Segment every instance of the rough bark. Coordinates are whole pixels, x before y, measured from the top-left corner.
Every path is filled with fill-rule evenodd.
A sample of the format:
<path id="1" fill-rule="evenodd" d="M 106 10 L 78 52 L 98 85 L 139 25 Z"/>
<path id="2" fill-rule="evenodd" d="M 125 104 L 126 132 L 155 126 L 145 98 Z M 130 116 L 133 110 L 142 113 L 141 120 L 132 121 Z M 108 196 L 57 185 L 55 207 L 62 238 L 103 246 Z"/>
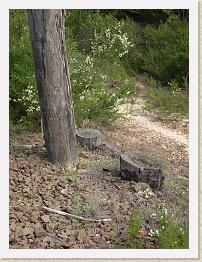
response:
<path id="1" fill-rule="evenodd" d="M 100 144 L 101 146 L 102 139 L 102 135 L 98 130 L 92 129 L 81 129 L 76 131 L 77 141 L 80 145 L 86 148 L 91 149 L 97 148 Z"/>
<path id="2" fill-rule="evenodd" d="M 45 145 L 48 159 L 53 163 L 58 163 L 67 164 L 71 166 L 75 166 L 77 162 L 77 154 L 76 139 L 74 117 L 71 94 L 71 88 L 65 43 L 64 28 L 64 10 L 28 10 L 28 18 L 35 65 L 36 77 L 42 117 Z"/>
<path id="3" fill-rule="evenodd" d="M 151 160 L 147 159 L 144 157 L 138 157 L 134 154 L 130 152 L 131 153 L 126 153 L 120 156 L 120 167 L 121 171 L 120 174 L 123 179 L 132 181 L 145 183 L 149 184 L 152 189 L 155 190 L 159 190 L 162 188 L 164 180 L 164 176 L 163 175 L 162 170 L 156 163 L 152 163 Z"/>

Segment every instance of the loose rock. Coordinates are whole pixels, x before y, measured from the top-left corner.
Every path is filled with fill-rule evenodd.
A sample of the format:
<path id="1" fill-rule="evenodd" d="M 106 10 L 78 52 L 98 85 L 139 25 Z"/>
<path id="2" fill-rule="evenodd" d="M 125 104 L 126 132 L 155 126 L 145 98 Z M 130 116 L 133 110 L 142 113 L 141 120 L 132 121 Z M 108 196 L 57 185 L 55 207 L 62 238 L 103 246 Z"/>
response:
<path id="1" fill-rule="evenodd" d="M 46 230 L 41 227 L 36 227 L 38 228 L 35 228 L 34 232 L 36 237 L 40 237 L 46 234 Z"/>
<path id="2" fill-rule="evenodd" d="M 50 222 L 50 218 L 49 215 L 44 215 L 41 217 L 42 221 L 44 221 L 45 223 L 49 223 Z"/>
<path id="3" fill-rule="evenodd" d="M 23 230 L 23 234 L 24 236 L 33 234 L 34 230 L 32 227 L 25 227 Z"/>

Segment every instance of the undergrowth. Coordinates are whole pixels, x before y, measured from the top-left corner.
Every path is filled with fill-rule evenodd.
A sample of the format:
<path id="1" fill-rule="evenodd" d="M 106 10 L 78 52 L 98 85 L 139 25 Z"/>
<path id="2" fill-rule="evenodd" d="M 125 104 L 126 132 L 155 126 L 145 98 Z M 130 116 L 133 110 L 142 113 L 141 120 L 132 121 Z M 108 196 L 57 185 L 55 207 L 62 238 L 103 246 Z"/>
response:
<path id="1" fill-rule="evenodd" d="M 148 107 L 152 109 L 157 108 L 164 113 L 170 113 L 175 112 L 187 115 L 188 109 L 188 22 L 187 18 L 169 10 L 162 10 L 158 13 L 154 10 L 149 13 L 157 18 L 161 13 L 163 19 L 156 24 L 140 25 L 120 10 L 121 17 L 118 13 L 96 10 L 68 10 L 65 23 L 67 48 L 69 60 L 75 114 L 77 126 L 80 127 L 91 121 L 102 123 L 113 121 L 120 117 L 118 106 L 121 100 L 132 99 L 138 95 L 138 87 L 129 79 L 139 73 L 145 72 L 156 81 L 160 81 L 161 88 L 153 88 L 153 83 L 147 93 Z M 19 124 L 23 126 L 40 126 L 40 113 L 30 38 L 26 10 L 13 10 L 10 14 L 10 21 L 9 25 L 10 33 L 9 41 L 10 47 L 9 51 L 10 81 L 9 91 L 10 107 L 10 118 L 14 124 Z M 178 89 L 172 90 L 174 85 Z"/>
<path id="2" fill-rule="evenodd" d="M 179 86 L 174 80 L 170 83 L 169 82 L 168 87 L 163 87 L 160 82 L 155 80 L 152 78 L 146 80 L 148 85 L 147 90 L 145 94 L 146 102 L 146 108 L 150 110 L 159 110 L 155 112 L 165 115 L 169 115 L 173 113 L 181 115 L 188 117 L 189 111 L 189 97 L 188 90 L 182 90 Z"/>
<path id="3" fill-rule="evenodd" d="M 128 238 L 117 244 L 121 247 L 128 248 L 144 248 L 145 241 L 143 235 L 141 235 L 141 229 L 145 230 L 143 225 L 148 221 L 152 224 L 153 219 L 153 227 L 151 227 L 147 233 L 148 236 L 153 238 L 157 244 L 157 247 L 163 249 L 185 249 L 189 248 L 189 236 L 188 229 L 181 226 L 173 214 L 169 214 L 166 208 L 164 206 L 158 214 L 154 213 L 149 216 L 143 217 L 145 218 L 140 218 L 140 214 L 143 214 L 139 208 L 135 208 L 131 214 L 128 223 Z"/>

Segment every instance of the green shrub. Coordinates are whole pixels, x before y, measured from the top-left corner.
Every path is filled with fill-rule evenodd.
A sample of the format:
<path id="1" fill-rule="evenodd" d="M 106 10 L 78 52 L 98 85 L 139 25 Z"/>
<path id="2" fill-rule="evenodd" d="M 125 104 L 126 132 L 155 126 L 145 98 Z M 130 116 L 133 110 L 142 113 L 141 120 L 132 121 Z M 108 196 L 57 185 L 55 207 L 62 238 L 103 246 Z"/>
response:
<path id="1" fill-rule="evenodd" d="M 76 120 L 78 126 L 82 126 L 85 121 L 92 120 L 96 120 L 98 121 L 104 119 L 115 119 L 117 116 L 115 107 L 116 99 L 113 98 L 111 94 L 107 92 L 104 88 L 104 84 L 105 80 L 103 75 L 97 73 L 94 67 L 94 62 L 92 57 L 88 56 L 80 56 L 78 60 L 74 57 L 73 59 L 70 55 L 70 71 L 72 87 L 74 107 Z"/>
<path id="2" fill-rule="evenodd" d="M 128 225 L 128 233 L 130 237 L 130 238 L 134 238 L 138 236 L 138 232 L 140 231 L 141 227 L 140 217 L 139 212 L 141 212 L 137 209 L 134 209 L 131 215 Z"/>
<path id="3" fill-rule="evenodd" d="M 13 122 L 17 122 L 26 118 L 26 117 L 32 121 L 32 116 L 34 121 L 39 118 L 38 101 L 38 96 L 36 92 L 36 86 L 34 66 L 32 56 L 31 42 L 28 27 L 27 15 L 25 10 L 15 10 L 10 14 L 9 41 L 9 86 L 10 114 L 10 118 Z M 31 114 L 33 110 L 34 114 Z"/>
<path id="4" fill-rule="evenodd" d="M 74 106 L 77 125 L 80 126 L 87 121 L 91 120 L 99 122 L 112 120 L 116 120 L 120 115 L 118 112 L 118 103 L 123 102 L 127 99 L 131 99 L 131 98 L 136 96 L 138 90 L 136 86 L 128 80 L 129 81 L 121 81 L 116 79 L 116 85 L 115 89 L 111 91 L 106 89 L 106 83 L 109 79 L 109 76 L 105 75 L 102 71 L 94 65 L 94 57 L 87 56 L 79 56 L 79 60 L 70 57 L 70 72 L 72 85 Z M 114 77 L 113 79 L 114 83 L 115 81 Z"/>
<path id="5" fill-rule="evenodd" d="M 143 41 L 143 28 L 137 23 L 130 19 L 126 18 L 126 20 L 122 21 L 122 31 L 127 33 L 128 38 L 131 43 L 130 47 L 127 52 L 121 60 L 122 64 L 127 72 L 129 74 L 133 77 L 135 73 L 137 73 L 141 72 L 141 67 L 143 62 L 142 59 L 142 54 L 143 50 L 141 49 Z"/>
<path id="6" fill-rule="evenodd" d="M 70 31 L 78 45 L 79 50 L 84 52 L 85 54 L 89 54 L 92 52 L 95 57 L 100 59 L 101 63 L 105 64 L 105 60 L 113 63 L 113 61 L 125 62 L 124 66 L 128 61 L 132 62 L 133 58 L 140 52 L 134 52 L 138 44 L 139 34 L 141 31 L 139 26 L 135 23 L 128 19 L 119 21 L 116 17 L 110 14 L 106 14 L 101 11 L 97 10 L 72 10 L 68 11 L 67 24 L 67 30 Z M 128 56 L 129 52 L 131 54 Z"/>
<path id="7" fill-rule="evenodd" d="M 148 216 L 144 217 L 144 220 L 148 220 L 152 222 L 155 226 L 155 228 L 151 228 L 148 232 L 148 236 L 155 238 L 159 248 L 166 249 L 187 249 L 189 246 L 189 239 L 188 230 L 181 227 L 181 226 L 173 216 L 174 215 L 169 215 L 167 210 L 164 206 L 159 214 L 154 213 L 148 217 Z M 126 247 L 133 248 L 143 248 L 144 244 L 144 237 L 139 234 L 141 227 L 141 223 L 140 214 L 141 210 L 135 209 L 132 213 L 129 220 L 128 225 L 128 239 L 122 244 Z"/>
<path id="8" fill-rule="evenodd" d="M 169 249 L 167 248 L 174 249 L 188 249 L 189 247 L 189 237 L 188 230 L 181 228 L 179 224 L 175 221 L 173 217 L 168 214 L 166 209 L 163 209 L 160 218 L 160 228 L 159 233 L 157 237 L 159 241 L 159 247 Z"/>
<path id="9" fill-rule="evenodd" d="M 184 20 L 180 20 L 178 16 L 171 15 L 168 20 L 164 23 L 157 27 L 151 26 L 146 26 L 144 33 L 144 45 L 142 52 L 142 56 L 143 62 L 142 69 L 152 76 L 162 81 L 162 83 L 167 84 L 174 79 L 182 86 L 184 86 L 184 79 L 187 78 L 189 70 L 189 47 L 188 43 L 189 37 L 188 26 L 188 22 Z"/>
<path id="10" fill-rule="evenodd" d="M 79 51 L 84 51 L 82 52 L 86 53 L 90 52 L 90 42 L 93 36 L 95 27 L 91 17 L 96 15 L 97 11 L 98 10 L 67 10 L 66 13 L 65 25 L 66 31 L 66 36 L 67 40 L 71 38 L 76 44 Z"/>
<path id="11" fill-rule="evenodd" d="M 128 236 L 125 240 L 121 242 L 118 241 L 118 246 L 121 248 L 127 248 L 140 249 L 144 247 L 144 243 L 143 239 L 139 237 L 139 232 L 141 228 L 140 213 L 139 209 L 135 208 L 132 212 L 132 213 L 128 222 Z"/>
<path id="12" fill-rule="evenodd" d="M 110 15 L 104 15 L 98 10 L 69 10 L 66 24 L 68 31 L 71 31 L 73 35 L 75 40 L 78 44 L 78 49 L 86 54 L 93 52 L 96 56 L 102 55 L 110 56 L 114 58 L 114 52 L 117 53 L 117 50 L 111 47 L 119 47 L 124 48 L 120 41 L 122 40 L 123 34 L 121 31 L 121 27 L 120 23 L 114 16 Z M 107 50 L 107 46 L 110 49 L 110 50 Z M 113 54 L 110 55 L 111 50 Z"/>
<path id="13" fill-rule="evenodd" d="M 189 98 L 188 94 L 186 90 L 185 91 L 180 88 L 178 82 L 175 80 L 171 80 L 173 81 L 169 82 L 167 87 L 162 87 L 161 82 L 158 81 L 151 78 L 147 79 L 148 87 L 146 93 L 146 105 L 147 109 L 154 110 L 152 109 L 157 109 L 160 114 L 167 115 L 174 113 L 177 113 L 186 116 L 188 116 L 189 110 Z"/>

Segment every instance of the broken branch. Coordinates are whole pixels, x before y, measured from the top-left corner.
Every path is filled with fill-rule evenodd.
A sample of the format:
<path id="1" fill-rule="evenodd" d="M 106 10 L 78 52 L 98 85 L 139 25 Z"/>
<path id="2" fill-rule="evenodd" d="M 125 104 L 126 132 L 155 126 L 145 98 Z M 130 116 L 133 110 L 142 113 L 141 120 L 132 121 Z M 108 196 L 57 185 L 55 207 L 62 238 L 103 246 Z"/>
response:
<path id="1" fill-rule="evenodd" d="M 62 211 L 53 209 L 43 206 L 42 205 L 42 209 L 47 211 L 53 213 L 69 217 L 70 218 L 77 218 L 75 219 L 91 222 L 108 222 L 112 220 L 111 218 L 101 219 L 83 218 L 85 217 L 75 215 Z"/>

